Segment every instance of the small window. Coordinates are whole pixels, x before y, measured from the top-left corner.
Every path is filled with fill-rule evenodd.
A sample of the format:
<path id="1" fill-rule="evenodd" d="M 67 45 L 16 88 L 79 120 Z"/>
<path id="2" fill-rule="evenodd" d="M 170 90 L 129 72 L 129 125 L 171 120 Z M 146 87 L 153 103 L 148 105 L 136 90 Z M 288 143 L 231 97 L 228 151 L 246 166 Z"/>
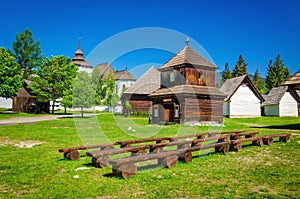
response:
<path id="1" fill-rule="evenodd" d="M 154 117 L 158 117 L 158 105 L 154 105 Z"/>
<path id="2" fill-rule="evenodd" d="M 174 112 L 174 116 L 175 118 L 179 118 L 179 105 L 175 105 L 174 107 L 175 111 Z"/>
<path id="3" fill-rule="evenodd" d="M 175 80 L 175 76 L 173 71 L 171 72 L 170 73 L 170 82 L 174 82 Z"/>
<path id="4" fill-rule="evenodd" d="M 199 71 L 199 80 L 202 80 L 203 79 L 203 75 L 201 71 Z"/>

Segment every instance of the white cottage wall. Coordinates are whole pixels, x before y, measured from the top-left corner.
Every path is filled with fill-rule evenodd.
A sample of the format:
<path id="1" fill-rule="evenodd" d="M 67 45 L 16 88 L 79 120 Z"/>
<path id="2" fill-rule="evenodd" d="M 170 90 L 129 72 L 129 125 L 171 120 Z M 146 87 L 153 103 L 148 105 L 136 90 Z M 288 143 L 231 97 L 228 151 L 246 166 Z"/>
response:
<path id="1" fill-rule="evenodd" d="M 238 87 L 238 88 L 231 98 L 230 101 L 230 117 L 235 118 L 237 118 L 242 117 L 240 118 L 249 117 L 260 117 L 261 115 L 260 100 L 252 91 L 247 85 L 243 84 Z"/>
<path id="2" fill-rule="evenodd" d="M 297 117 L 298 115 L 298 106 L 297 102 L 292 95 L 288 92 L 286 92 L 281 99 L 279 105 L 279 116 L 293 116 Z"/>

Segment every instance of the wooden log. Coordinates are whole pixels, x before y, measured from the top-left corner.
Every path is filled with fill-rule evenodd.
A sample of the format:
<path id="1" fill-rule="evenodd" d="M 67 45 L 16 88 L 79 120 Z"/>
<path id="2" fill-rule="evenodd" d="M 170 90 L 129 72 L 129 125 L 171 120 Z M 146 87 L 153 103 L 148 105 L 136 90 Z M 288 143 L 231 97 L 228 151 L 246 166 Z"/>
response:
<path id="1" fill-rule="evenodd" d="M 179 158 L 180 160 L 186 163 L 191 162 L 193 157 L 191 152 L 186 152 L 182 154 Z"/>
<path id="2" fill-rule="evenodd" d="M 138 168 L 136 164 L 130 163 L 129 164 L 125 164 L 120 166 L 113 166 L 113 174 L 117 176 L 121 177 L 125 179 L 130 177 L 135 176 L 138 170 Z"/>
<path id="3" fill-rule="evenodd" d="M 161 161 L 163 166 L 166 168 L 172 168 L 176 166 L 178 162 L 178 156 L 176 155 L 170 155 L 172 156 L 168 156 L 162 159 L 162 161 Z"/>
<path id="4" fill-rule="evenodd" d="M 68 152 L 66 152 L 64 153 L 64 157 L 70 160 L 76 160 L 80 158 L 80 155 L 78 151 L 76 150 Z"/>
<path id="5" fill-rule="evenodd" d="M 245 138 L 249 138 L 253 137 L 257 134 L 259 134 L 259 132 L 241 132 L 243 133 L 231 134 L 230 136 L 230 140 L 236 140 L 241 139 L 241 136 L 245 136 Z"/>
<path id="6" fill-rule="evenodd" d="M 147 153 L 146 149 L 140 149 L 140 150 L 132 152 L 131 151 L 131 156 L 137 156 L 147 154 Z"/>
<path id="7" fill-rule="evenodd" d="M 284 134 L 280 136 L 279 137 L 279 141 L 288 142 L 290 142 L 290 134 Z"/>
<path id="8" fill-rule="evenodd" d="M 109 161 L 109 156 L 105 155 L 107 156 L 102 156 L 98 158 L 93 157 L 92 160 L 93 167 L 94 166 L 99 168 L 103 168 L 107 166 Z"/>
<path id="9" fill-rule="evenodd" d="M 148 138 L 137 140 L 130 140 L 117 142 L 115 143 L 122 145 L 120 146 L 125 146 L 131 144 L 143 143 L 155 141 L 169 140 L 171 138 L 167 137 L 163 137 L 161 138 Z"/>
<path id="10" fill-rule="evenodd" d="M 242 148 L 242 147 L 241 143 L 237 143 L 235 144 L 231 144 L 230 147 L 230 151 L 235 151 L 240 152 Z"/>
<path id="11" fill-rule="evenodd" d="M 112 146 L 116 144 L 117 143 L 110 143 L 108 144 L 100 144 L 94 145 L 82 146 L 70 148 L 67 148 L 59 149 L 59 152 L 69 152 L 77 150 L 83 150 L 95 148 L 99 148 L 108 146 Z"/>
<path id="12" fill-rule="evenodd" d="M 258 138 L 260 139 L 254 140 L 252 141 L 252 145 L 261 146 L 259 147 L 263 146 L 263 138 Z"/>
<path id="13" fill-rule="evenodd" d="M 118 154 L 128 152 L 137 152 L 141 150 L 149 149 L 151 145 L 144 145 L 140 146 L 129 147 L 121 148 L 116 148 L 105 150 L 89 152 L 86 153 L 87 156 L 94 157 L 96 158 L 101 156 L 108 155 Z"/>
<path id="14" fill-rule="evenodd" d="M 263 138 L 263 143 L 268 145 L 272 145 L 273 143 L 273 137 L 269 136 L 265 138 Z"/>

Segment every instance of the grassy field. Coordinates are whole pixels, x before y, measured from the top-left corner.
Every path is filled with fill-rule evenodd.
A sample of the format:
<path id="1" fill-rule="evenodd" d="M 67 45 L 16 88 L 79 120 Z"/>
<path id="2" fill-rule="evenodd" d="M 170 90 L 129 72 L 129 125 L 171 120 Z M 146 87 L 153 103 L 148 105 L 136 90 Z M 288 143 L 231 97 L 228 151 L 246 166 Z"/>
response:
<path id="1" fill-rule="evenodd" d="M 147 125 L 147 118 L 126 118 L 103 113 L 96 117 L 84 118 L 68 118 L 31 124 L 22 124 L 11 126 L 0 126 L 0 198 L 98 198 L 102 199 L 113 198 L 300 198 L 299 188 L 300 184 L 300 118 L 286 118 L 266 117 L 250 119 L 225 119 L 225 127 L 197 127 L 174 125 L 163 126 L 153 125 Z M 80 160 L 70 161 L 63 159 L 63 154 L 58 153 L 58 149 L 68 147 L 99 142 L 106 142 L 140 138 L 141 137 L 157 137 L 209 131 L 230 131 L 237 130 L 258 131 L 262 134 L 269 134 L 287 132 L 292 134 L 291 143 L 276 142 L 272 145 L 260 147 L 252 146 L 244 147 L 241 152 L 231 152 L 227 155 L 204 153 L 194 153 L 195 157 L 191 163 L 183 163 L 179 162 L 177 166 L 171 169 L 156 167 L 143 170 L 133 177 L 125 180 L 111 175 L 111 167 L 100 169 L 92 167 L 90 157 L 86 157 L 82 150 Z M 26 148 L 30 144 L 37 144 L 30 148 Z M 81 170 L 77 168 L 84 168 L 87 170 Z M 4 115 L 0 114 L 0 118 Z"/>

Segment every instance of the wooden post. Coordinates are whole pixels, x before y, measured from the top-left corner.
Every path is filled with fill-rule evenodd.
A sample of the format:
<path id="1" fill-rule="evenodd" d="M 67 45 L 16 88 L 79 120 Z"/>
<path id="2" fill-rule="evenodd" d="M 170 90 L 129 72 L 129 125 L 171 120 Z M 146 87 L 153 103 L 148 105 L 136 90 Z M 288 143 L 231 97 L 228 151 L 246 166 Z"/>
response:
<path id="1" fill-rule="evenodd" d="M 103 156 L 102 156 L 98 158 L 94 158 L 93 156 L 92 161 L 93 166 L 100 168 L 103 168 L 107 166 L 109 161 L 109 156 L 107 155 Z"/>
<path id="2" fill-rule="evenodd" d="M 258 140 L 253 140 L 252 143 L 254 145 L 261 146 L 259 147 L 263 146 L 263 139 L 256 139 Z"/>
<path id="3" fill-rule="evenodd" d="M 74 151 L 66 152 L 64 153 L 64 157 L 70 160 L 76 160 L 80 158 L 80 155 L 78 151 L 76 150 L 72 150 Z"/>
<path id="4" fill-rule="evenodd" d="M 273 143 L 273 137 L 270 136 L 270 137 L 263 138 L 263 143 L 268 145 L 272 145 Z"/>
<path id="5" fill-rule="evenodd" d="M 172 168 L 176 166 L 178 162 L 178 158 L 177 155 L 170 155 L 172 156 L 168 156 L 162 159 L 162 161 L 161 161 L 163 166 L 166 168 Z"/>
<path id="6" fill-rule="evenodd" d="M 128 163 L 130 164 L 125 164 L 117 167 L 113 166 L 113 174 L 120 177 L 125 178 L 125 179 L 130 177 L 135 176 L 138 170 L 138 168 L 136 164 Z"/>

